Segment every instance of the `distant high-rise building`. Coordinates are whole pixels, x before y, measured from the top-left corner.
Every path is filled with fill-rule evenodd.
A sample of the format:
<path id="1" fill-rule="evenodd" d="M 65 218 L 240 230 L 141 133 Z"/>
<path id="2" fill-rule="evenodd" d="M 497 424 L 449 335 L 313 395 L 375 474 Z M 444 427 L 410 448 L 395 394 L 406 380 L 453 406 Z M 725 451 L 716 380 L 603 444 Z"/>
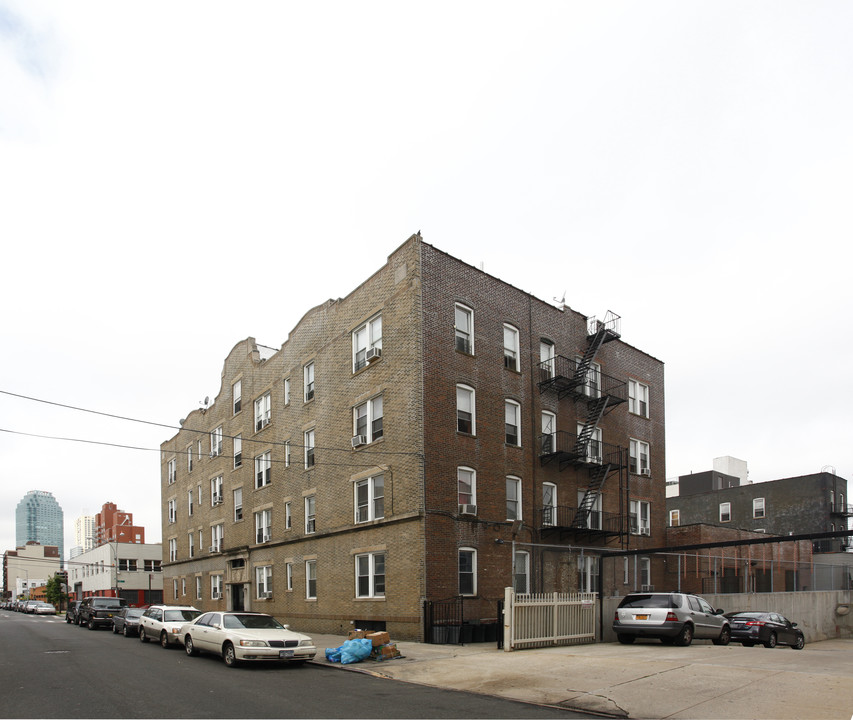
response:
<path id="1" fill-rule="evenodd" d="M 29 542 L 34 542 L 44 545 L 52 545 L 58 547 L 60 559 L 64 558 L 64 516 L 63 511 L 51 492 L 34 490 L 27 493 L 19 503 L 16 509 L 16 545 L 20 547 Z"/>
<path id="2" fill-rule="evenodd" d="M 95 546 L 95 516 L 91 515 L 82 515 L 75 520 L 75 545 L 79 547 L 84 551 L 92 550 Z"/>

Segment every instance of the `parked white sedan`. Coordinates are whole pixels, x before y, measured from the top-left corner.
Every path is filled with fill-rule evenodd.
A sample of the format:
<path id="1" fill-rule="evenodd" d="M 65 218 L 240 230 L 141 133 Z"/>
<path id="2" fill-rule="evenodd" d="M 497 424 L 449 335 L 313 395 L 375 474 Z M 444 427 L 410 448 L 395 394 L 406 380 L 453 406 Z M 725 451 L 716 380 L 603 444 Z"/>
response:
<path id="1" fill-rule="evenodd" d="M 204 652 L 220 655 L 228 667 L 233 667 L 242 661 L 270 660 L 300 663 L 315 658 L 316 648 L 311 637 L 290 630 L 288 625 L 283 625 L 269 614 L 244 612 L 208 612 L 181 627 L 178 640 L 183 643 L 187 654 L 191 656 Z"/>

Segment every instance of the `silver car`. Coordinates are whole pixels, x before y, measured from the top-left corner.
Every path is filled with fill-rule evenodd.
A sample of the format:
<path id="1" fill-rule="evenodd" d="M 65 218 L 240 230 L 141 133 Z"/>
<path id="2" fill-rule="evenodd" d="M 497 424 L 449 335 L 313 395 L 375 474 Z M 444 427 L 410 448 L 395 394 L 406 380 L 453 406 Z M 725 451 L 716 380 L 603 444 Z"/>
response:
<path id="1" fill-rule="evenodd" d="M 731 630 L 729 620 L 723 616 L 723 610 L 713 608 L 702 596 L 674 592 L 670 593 L 633 593 L 626 596 L 616 610 L 613 625 L 619 643 L 629 644 L 639 637 L 658 638 L 665 644 L 690 645 L 693 639 L 711 639 L 715 645 L 728 645 L 731 638 Z"/>

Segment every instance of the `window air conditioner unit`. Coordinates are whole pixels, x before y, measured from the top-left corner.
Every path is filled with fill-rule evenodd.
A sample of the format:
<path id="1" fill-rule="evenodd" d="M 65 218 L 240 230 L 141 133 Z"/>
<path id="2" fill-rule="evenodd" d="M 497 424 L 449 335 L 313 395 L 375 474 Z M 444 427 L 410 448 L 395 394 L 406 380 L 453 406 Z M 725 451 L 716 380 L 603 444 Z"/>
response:
<path id="1" fill-rule="evenodd" d="M 212 500 L 213 504 L 214 505 L 218 505 L 223 503 L 223 500 L 221 496 L 215 495 L 214 495 Z"/>
<path id="2" fill-rule="evenodd" d="M 262 542 L 269 542 L 271 538 L 271 535 L 269 534 L 263 534 L 262 537 Z"/>
<path id="3" fill-rule="evenodd" d="M 362 435 L 357 435 L 352 437 L 352 447 L 355 448 L 367 444 L 367 440 L 366 436 Z"/>
<path id="4" fill-rule="evenodd" d="M 641 585 L 641 592 L 654 592 L 654 587 L 653 585 L 643 584 L 645 585 Z"/>
<path id="5" fill-rule="evenodd" d="M 217 600 L 221 599 L 222 595 L 220 592 L 213 592 L 210 599 Z"/>
<path id="6" fill-rule="evenodd" d="M 209 547 L 209 552 L 211 553 L 215 553 L 220 552 L 219 547 L 216 545 L 214 545 Z"/>
<path id="7" fill-rule="evenodd" d="M 272 596 L 272 591 L 266 591 L 261 594 L 262 599 L 263 598 L 271 598 Z"/>
<path id="8" fill-rule="evenodd" d="M 477 515 L 477 506 L 472 504 L 459 504 L 459 514 L 468 515 Z"/>
<path id="9" fill-rule="evenodd" d="M 381 348 L 369 348 L 366 353 L 366 361 L 369 363 L 378 359 L 381 357 Z"/>
<path id="10" fill-rule="evenodd" d="M 650 477 L 650 468 L 643 468 L 640 470 L 640 474 L 644 476 Z"/>
<path id="11" fill-rule="evenodd" d="M 650 536 L 650 528 L 646 527 L 642 527 L 640 528 L 639 529 L 639 534 L 642 535 Z"/>

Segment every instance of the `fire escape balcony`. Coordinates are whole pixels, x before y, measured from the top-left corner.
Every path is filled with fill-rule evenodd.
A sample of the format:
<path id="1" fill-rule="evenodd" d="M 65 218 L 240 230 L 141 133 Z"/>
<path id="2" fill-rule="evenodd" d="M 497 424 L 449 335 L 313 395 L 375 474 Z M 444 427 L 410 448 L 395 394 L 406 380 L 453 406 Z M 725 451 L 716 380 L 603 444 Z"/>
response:
<path id="1" fill-rule="evenodd" d="M 853 505 L 832 504 L 829 514 L 847 517 L 853 516 Z"/>
<path id="2" fill-rule="evenodd" d="M 623 515 L 595 510 L 585 510 L 581 508 L 570 506 L 552 506 L 537 510 L 539 530 L 569 531 L 598 536 L 605 536 L 618 535 L 624 527 L 625 519 Z"/>
<path id="3" fill-rule="evenodd" d="M 614 470 L 627 466 L 623 449 L 619 446 L 592 439 L 584 441 L 578 434 L 565 431 L 556 431 L 555 433 L 540 435 L 538 441 L 540 464 L 544 466 L 555 461 L 559 463 L 559 469 L 563 470 L 568 466 L 584 466 L 592 469 L 607 466 Z"/>
<path id="4" fill-rule="evenodd" d="M 540 363 L 538 386 L 541 394 L 547 391 L 555 391 L 559 400 L 568 395 L 576 399 L 585 399 L 591 402 L 602 397 L 609 397 L 608 410 L 627 401 L 627 382 L 607 374 L 586 372 L 581 367 L 582 361 L 561 356 Z"/>

